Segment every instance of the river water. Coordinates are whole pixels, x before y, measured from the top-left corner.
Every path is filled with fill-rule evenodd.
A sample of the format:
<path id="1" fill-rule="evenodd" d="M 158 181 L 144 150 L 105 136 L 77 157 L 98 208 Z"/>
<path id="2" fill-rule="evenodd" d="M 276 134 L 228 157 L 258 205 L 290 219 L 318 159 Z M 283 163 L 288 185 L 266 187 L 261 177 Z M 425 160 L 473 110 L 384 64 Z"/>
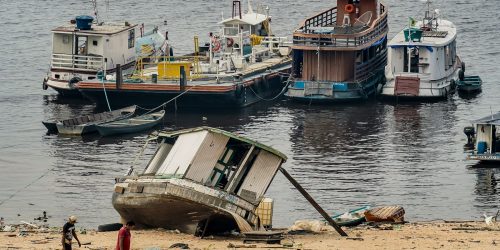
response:
<path id="1" fill-rule="evenodd" d="M 462 148 L 465 140 L 462 130 L 472 120 L 499 111 L 499 85 L 500 34 L 497 23 L 500 6 L 494 1 L 443 0 L 436 3 L 443 16 L 457 24 L 459 53 L 467 65 L 467 73 L 481 75 L 485 83 L 482 93 L 472 98 L 463 98 L 456 95 L 441 103 L 388 104 L 372 100 L 365 103 L 333 106 L 310 106 L 291 103 L 285 100 L 266 102 L 238 111 L 170 111 L 164 124 L 167 130 L 205 125 L 217 127 L 242 134 L 274 147 L 288 155 L 289 159 L 284 165 L 325 209 L 332 213 L 367 204 L 376 205 L 395 204 L 404 206 L 407 220 L 456 219 L 477 219 L 484 213 L 494 213 L 498 209 L 500 196 L 496 179 L 500 178 L 500 170 L 465 161 Z M 0 112 L 2 116 L 0 123 L 0 215 L 10 222 L 29 221 L 47 211 L 52 225 L 62 225 L 64 218 L 71 214 L 79 216 L 81 224 L 88 227 L 117 221 L 119 217 L 110 204 L 114 178 L 126 171 L 145 140 L 145 133 L 105 139 L 94 136 L 81 138 L 46 135 L 41 120 L 53 118 L 65 118 L 94 112 L 94 105 L 88 102 L 60 99 L 53 90 L 42 91 L 41 82 L 49 66 L 51 42 L 50 30 L 77 15 L 92 13 L 90 1 L 72 0 L 30 0 L 18 1 L 0 0 L 0 23 L 4 32 L 0 41 Z M 139 23 L 143 22 L 148 26 L 162 24 L 165 19 L 176 54 L 192 51 L 192 36 L 206 37 L 209 31 L 216 31 L 223 12 L 227 18 L 231 10 L 231 1 L 161 1 L 103 0 L 99 2 L 101 20 L 126 20 Z M 275 199 L 274 225 L 286 227 L 298 219 L 317 219 L 321 217 L 279 173 L 266 195 Z M 269 1 L 275 34 L 288 35 L 304 18 L 333 5 L 335 1 L 301 0 L 294 1 L 277 0 Z M 424 6 L 420 1 L 386 0 L 390 12 L 391 38 L 405 25 L 409 16 L 420 17 Z M 153 148 L 147 148 L 143 162 L 151 155 Z"/>

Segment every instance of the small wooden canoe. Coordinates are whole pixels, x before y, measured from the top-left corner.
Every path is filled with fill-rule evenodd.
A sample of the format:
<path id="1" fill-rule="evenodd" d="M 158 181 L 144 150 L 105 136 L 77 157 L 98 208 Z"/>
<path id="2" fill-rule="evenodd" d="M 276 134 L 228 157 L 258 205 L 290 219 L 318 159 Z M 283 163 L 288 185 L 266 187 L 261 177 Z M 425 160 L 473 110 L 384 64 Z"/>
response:
<path id="1" fill-rule="evenodd" d="M 50 133 L 56 133 L 58 132 L 57 127 L 57 125 L 56 125 L 58 121 L 42 121 L 42 123 L 47 129 L 49 134 Z"/>
<path id="2" fill-rule="evenodd" d="M 57 129 L 59 134 L 70 135 L 82 135 L 94 132 L 96 132 L 96 125 L 102 123 L 125 119 L 134 115 L 137 107 L 135 105 L 132 106 L 116 110 L 109 112 L 98 113 L 65 120 L 56 123 Z"/>
<path id="3" fill-rule="evenodd" d="M 463 92 L 469 92 L 467 93 L 477 92 L 481 90 L 482 86 L 482 79 L 478 76 L 464 76 L 462 80 L 458 80 L 457 83 L 457 87 L 458 91 Z"/>
<path id="4" fill-rule="evenodd" d="M 366 221 L 364 213 L 371 208 L 369 207 L 371 206 L 364 206 L 359 208 L 358 208 L 347 212 L 342 214 L 337 214 L 331 217 L 338 224 L 336 225 L 350 227 L 359 225 Z"/>
<path id="5" fill-rule="evenodd" d="M 404 221 L 404 217 L 405 211 L 403 207 L 399 206 L 380 206 L 382 207 L 377 207 L 370 209 L 365 212 L 365 215 L 366 221 L 381 222 L 402 222 Z"/>
<path id="6" fill-rule="evenodd" d="M 160 123 L 163 118 L 165 114 L 165 110 L 161 110 L 161 111 L 121 120 L 104 123 L 95 126 L 100 135 L 105 136 L 120 134 L 133 133 L 143 131 L 152 128 Z"/>

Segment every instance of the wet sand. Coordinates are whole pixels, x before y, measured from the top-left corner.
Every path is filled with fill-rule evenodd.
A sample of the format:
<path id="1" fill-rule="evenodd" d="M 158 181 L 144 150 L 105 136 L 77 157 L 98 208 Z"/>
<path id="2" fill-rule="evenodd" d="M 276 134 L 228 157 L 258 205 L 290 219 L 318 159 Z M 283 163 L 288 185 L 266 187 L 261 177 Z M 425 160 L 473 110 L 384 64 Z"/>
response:
<path id="1" fill-rule="evenodd" d="M 189 235 L 163 230 L 137 230 L 132 232 L 132 249 L 167 249 L 175 243 L 187 243 L 190 249 L 336 249 L 500 249 L 500 226 L 494 226 L 486 227 L 485 222 L 457 222 L 449 223 L 441 221 L 430 222 L 412 223 L 401 225 L 362 226 L 346 230 L 350 237 L 341 237 L 334 232 L 327 232 L 316 234 L 292 235 L 286 235 L 281 245 L 251 244 L 243 244 L 243 238 L 235 236 L 229 237 L 209 237 L 202 239 Z M 58 228 L 53 228 L 46 232 L 28 232 L 28 236 L 18 236 L 19 232 L 0 232 L 0 249 L 60 249 L 61 236 Z M 103 232 L 87 231 L 86 234 L 77 233 L 83 245 L 81 248 L 75 245 L 74 249 L 114 249 L 116 241 L 117 232 Z M 285 244 L 292 245 L 293 247 L 285 246 Z"/>

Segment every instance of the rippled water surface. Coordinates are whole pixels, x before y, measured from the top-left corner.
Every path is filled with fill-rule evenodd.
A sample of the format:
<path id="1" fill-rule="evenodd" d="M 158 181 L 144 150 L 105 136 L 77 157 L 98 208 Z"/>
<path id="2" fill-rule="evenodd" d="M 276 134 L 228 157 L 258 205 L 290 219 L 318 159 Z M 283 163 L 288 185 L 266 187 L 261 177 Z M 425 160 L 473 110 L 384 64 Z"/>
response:
<path id="1" fill-rule="evenodd" d="M 480 74 L 485 83 L 483 92 L 474 98 L 453 97 L 446 101 L 428 104 L 390 104 L 371 101 L 366 103 L 335 106 L 311 106 L 295 104 L 282 100 L 271 103 L 266 102 L 238 111 L 170 111 L 164 124 L 166 130 L 204 125 L 218 127 L 239 133 L 273 146 L 289 156 L 285 166 L 330 213 L 366 204 L 396 204 L 404 206 L 409 220 L 454 219 L 477 219 L 481 214 L 497 212 L 500 197 L 496 179 L 500 178 L 499 169 L 469 166 L 475 162 L 464 162 L 462 129 L 470 120 L 499 111 L 499 84 L 500 34 L 497 23 L 499 8 L 497 1 L 441 0 L 436 2 L 444 17 L 456 23 L 459 31 L 459 53 L 467 64 L 469 73 Z M 40 121 L 51 118 L 65 118 L 95 111 L 93 105 L 84 101 L 70 101 L 59 98 L 54 91 L 42 91 L 41 82 L 49 66 L 51 37 L 50 29 L 78 15 L 91 13 L 90 1 L 72 0 L 32 0 L 16 1 L 0 0 L 0 22 L 3 32 L 0 43 L 0 113 L 0 214 L 9 222 L 32 219 L 45 210 L 53 217 L 49 222 L 57 226 L 69 214 L 78 214 L 83 225 L 90 226 L 117 221 L 118 216 L 110 204 L 114 177 L 125 173 L 147 136 L 140 134 L 105 139 L 94 136 L 81 138 L 47 135 Z M 230 12 L 231 1 L 163 1 L 101 0 L 100 5 L 101 18 L 105 20 L 126 20 L 151 26 L 161 24 L 166 19 L 174 48 L 179 53 L 192 51 L 192 36 L 206 37 L 209 31 L 215 31 L 222 12 L 227 16 Z M 275 225 L 287 226 L 297 219 L 320 217 L 279 173 L 267 194 L 275 199 Z M 293 1 L 269 0 L 275 33 L 289 36 L 302 19 L 333 5 L 335 1 L 301 0 Z M 391 37 L 404 26 L 409 16 L 419 17 L 424 4 L 419 1 L 386 0 L 390 13 Z M 144 161 L 151 155 L 153 148 L 147 148 Z"/>

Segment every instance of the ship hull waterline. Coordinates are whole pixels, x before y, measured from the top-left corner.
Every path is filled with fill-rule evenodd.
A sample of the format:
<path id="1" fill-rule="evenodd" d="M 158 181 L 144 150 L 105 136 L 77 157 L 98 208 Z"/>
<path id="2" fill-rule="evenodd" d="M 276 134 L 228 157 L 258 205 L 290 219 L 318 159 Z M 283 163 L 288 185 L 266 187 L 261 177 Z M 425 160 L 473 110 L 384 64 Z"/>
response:
<path id="1" fill-rule="evenodd" d="M 290 68 L 286 68 L 276 73 L 270 74 L 266 76 L 266 83 L 260 78 L 246 81 L 241 84 L 236 84 L 224 91 L 198 90 L 189 90 L 192 86 L 188 84 L 182 91 L 178 84 L 175 90 L 147 89 L 148 90 L 134 89 L 126 89 L 130 83 L 124 83 L 124 87 L 120 89 L 112 88 L 106 88 L 106 96 L 102 88 L 78 88 L 82 95 L 94 102 L 99 106 L 106 106 L 108 101 L 113 108 L 128 106 L 132 104 L 150 108 L 158 106 L 169 101 L 169 105 L 179 108 L 187 107 L 194 108 L 204 107 L 213 108 L 240 108 L 249 106 L 266 99 L 273 99 L 282 92 L 286 85 L 286 77 L 283 76 L 290 72 Z M 142 83 L 137 83 L 134 87 L 140 87 Z M 171 101 L 174 97 L 176 101 Z"/>

